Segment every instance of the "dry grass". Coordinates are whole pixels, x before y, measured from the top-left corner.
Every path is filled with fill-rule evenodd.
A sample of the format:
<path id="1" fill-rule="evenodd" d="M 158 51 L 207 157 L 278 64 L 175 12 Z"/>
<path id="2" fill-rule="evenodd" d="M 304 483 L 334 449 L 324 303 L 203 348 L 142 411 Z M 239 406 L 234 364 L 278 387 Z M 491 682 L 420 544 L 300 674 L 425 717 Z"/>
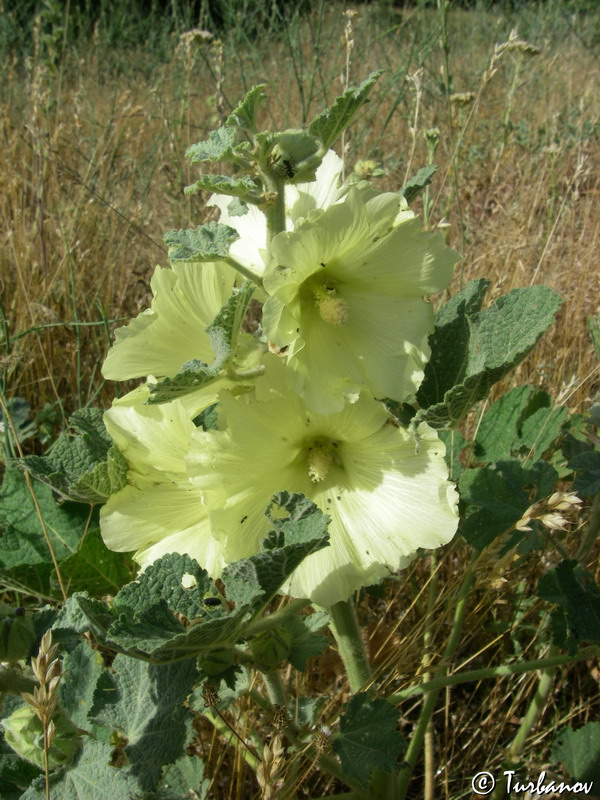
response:
<path id="1" fill-rule="evenodd" d="M 181 190 L 196 174 L 182 157 L 187 145 L 202 138 L 252 83 L 268 82 L 270 124 L 295 125 L 319 111 L 339 90 L 345 69 L 343 8 L 327 4 L 321 20 L 316 16 L 262 52 L 254 42 L 237 53 L 205 44 L 198 51 L 180 46 L 169 63 L 156 66 L 150 78 L 132 72 L 111 77 L 94 47 L 59 74 L 48 72 L 41 57 L 30 62 L 25 74 L 15 63 L 5 72 L 2 92 L 0 170 L 1 285 L 4 326 L 0 367 L 6 397 L 24 396 L 36 410 L 51 402 L 66 415 L 83 404 L 109 404 L 116 386 L 104 383 L 99 370 L 115 326 L 148 305 L 150 276 L 156 263 L 166 264 L 162 235 L 169 228 L 196 225 L 204 218 L 201 198 L 184 199 Z M 362 79 L 373 69 L 386 68 L 379 91 L 347 138 L 349 166 L 359 157 L 379 157 L 388 171 L 380 186 L 397 190 L 406 175 L 427 162 L 424 130 L 439 127 L 438 174 L 430 195 L 435 202 L 431 222 L 450 221 L 449 241 L 464 257 L 451 290 L 478 276 L 491 280 L 490 299 L 515 287 L 537 283 L 554 287 L 566 300 L 557 322 L 509 382 L 541 385 L 573 410 L 584 411 L 598 392 L 600 377 L 585 319 L 598 311 L 600 272 L 597 268 L 600 227 L 598 162 L 600 121 L 600 64 L 575 35 L 519 31 L 541 49 L 540 55 L 519 62 L 519 54 L 502 54 L 495 75 L 486 75 L 496 44 L 507 41 L 513 22 L 491 14 L 449 13 L 446 34 L 436 13 L 417 9 L 389 16 L 364 7 L 353 23 L 352 83 Z M 536 687 L 536 675 L 449 689 L 435 716 L 437 797 L 455 798 L 468 796 L 467 777 L 478 769 L 496 770 Z M 499 663 L 518 647 L 524 659 L 539 657 L 540 607 L 524 598 L 547 564 L 534 553 L 498 575 L 494 563 L 481 565 L 455 666 L 473 667 Z M 387 600 L 365 598 L 363 605 L 381 689 L 402 690 L 421 671 L 429 573 L 429 563 L 419 560 L 393 587 Z M 586 722 L 600 699 L 597 674 L 582 663 L 558 680 L 524 756 L 530 774 L 542 766 L 548 738 L 560 724 Z M 216 798 L 260 797 L 247 767 L 233 749 L 219 748 L 217 736 L 202 728 L 198 746 L 210 764 L 209 773 L 229 776 L 222 786 L 217 778 L 212 790 Z M 466 557 L 458 545 L 440 564 L 431 651 L 437 657 L 445 640 Z M 314 696 L 326 686 L 330 696 L 320 714 L 323 725 L 335 721 L 346 695 L 336 655 L 329 650 L 294 687 L 297 696 Z M 254 704 L 234 723 L 243 736 L 264 723 Z M 336 791 L 336 784 L 314 772 L 305 782 L 314 798 Z M 459 109 L 448 100 L 452 92 L 474 92 L 477 105 Z M 402 705 L 406 733 L 417 717 L 418 699 Z M 417 112 L 414 74 L 422 68 Z M 293 775 L 296 766 L 284 757 L 283 774 Z M 421 772 L 410 797 L 422 797 Z"/>

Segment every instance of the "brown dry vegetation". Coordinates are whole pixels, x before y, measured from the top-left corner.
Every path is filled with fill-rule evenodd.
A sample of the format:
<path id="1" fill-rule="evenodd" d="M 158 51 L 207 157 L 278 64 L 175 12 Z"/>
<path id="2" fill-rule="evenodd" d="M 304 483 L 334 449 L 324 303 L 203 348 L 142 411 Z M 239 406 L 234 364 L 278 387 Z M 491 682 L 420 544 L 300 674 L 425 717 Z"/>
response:
<path id="1" fill-rule="evenodd" d="M 50 402 L 66 414 L 83 404 L 108 405 L 116 390 L 99 373 L 114 327 L 150 304 L 149 280 L 156 263 L 167 264 L 162 235 L 169 228 L 194 226 L 204 219 L 202 198 L 184 198 L 182 189 L 196 174 L 184 158 L 185 147 L 205 136 L 251 84 L 268 83 L 268 124 L 301 125 L 339 92 L 345 67 L 343 7 L 329 5 L 322 20 L 312 19 L 266 49 L 224 47 L 222 61 L 218 45 L 177 46 L 169 63 L 138 71 L 133 53 L 130 71 L 112 75 L 92 45 L 85 56 L 52 74 L 39 56 L 24 70 L 14 63 L 4 74 L 0 178 L 1 280 L 4 335 L 1 357 L 6 397 L 24 396 L 37 411 Z M 512 22 L 492 13 L 449 12 L 446 35 L 435 12 L 416 9 L 389 16 L 365 7 L 354 21 L 350 81 L 355 84 L 374 69 L 386 69 L 372 102 L 347 135 L 349 169 L 357 158 L 378 158 L 388 172 L 379 185 L 394 190 L 428 160 L 423 131 L 436 126 L 440 131 L 431 223 L 449 221 L 448 240 L 463 256 L 451 291 L 475 276 L 491 280 L 489 300 L 515 287 L 542 283 L 556 289 L 566 300 L 557 321 L 524 364 L 502 387 L 530 382 L 548 389 L 559 402 L 584 412 L 598 392 L 600 377 L 585 317 L 598 313 L 600 224 L 598 163 L 600 122 L 600 63 L 574 32 L 518 31 L 541 50 L 536 57 L 504 52 L 488 73 L 495 46 L 508 40 Z M 467 777 L 480 768 L 499 773 L 504 753 L 537 687 L 535 673 L 460 687 L 446 694 L 434 718 L 436 797 L 468 797 Z M 429 563 L 420 560 L 393 585 L 388 599 L 366 598 L 363 605 L 371 635 L 371 651 L 383 677 L 382 689 L 400 691 L 422 670 L 424 620 L 435 619 L 429 651 L 440 654 L 454 612 L 447 601 L 459 584 L 466 557 L 459 542 L 440 564 L 434 586 L 444 586 L 428 617 Z M 497 663 L 518 648 L 524 660 L 539 657 L 540 613 L 525 591 L 547 567 L 543 558 L 524 565 L 482 562 L 455 666 L 470 669 Z M 597 673 L 582 663 L 557 676 L 539 727 L 534 730 L 524 755 L 529 775 L 544 767 L 549 737 L 566 722 L 580 726 L 591 719 L 600 698 Z M 260 796 L 237 750 L 222 748 L 208 726 L 199 733 L 198 747 L 216 778 L 212 791 L 218 799 Z M 298 679 L 297 696 L 331 695 L 320 714 L 323 724 L 333 723 L 346 696 L 336 655 L 330 651 L 316 660 L 312 673 Z M 234 724 L 243 737 L 265 722 L 265 715 L 246 699 Z M 305 778 L 312 797 L 319 797 L 341 786 L 315 773 Z M 420 701 L 415 699 L 401 706 L 407 734 L 416 718 Z M 478 102 L 462 109 L 449 101 L 451 92 L 474 92 Z M 421 765 L 411 797 L 423 797 Z"/>

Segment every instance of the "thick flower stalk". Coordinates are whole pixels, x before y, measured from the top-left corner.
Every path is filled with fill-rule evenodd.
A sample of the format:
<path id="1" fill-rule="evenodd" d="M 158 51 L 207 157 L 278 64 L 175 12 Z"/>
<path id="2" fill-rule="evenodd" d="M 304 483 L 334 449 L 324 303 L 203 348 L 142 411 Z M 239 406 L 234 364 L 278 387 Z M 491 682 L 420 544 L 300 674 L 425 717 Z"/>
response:
<path id="1" fill-rule="evenodd" d="M 327 607 L 347 598 L 355 591 L 409 564 L 418 548 L 435 548 L 451 540 L 457 528 L 457 495 L 444 460 L 444 446 L 434 431 L 424 424 L 419 428 L 419 447 L 408 433 L 392 425 L 383 405 L 365 394 L 333 415 L 320 415 L 309 410 L 303 400 L 287 386 L 284 366 L 276 356 L 267 355 L 265 376 L 257 382 L 256 392 L 235 397 L 226 390 L 219 397 L 227 430 L 194 432 L 187 462 L 192 481 L 200 489 L 208 511 L 212 536 L 223 543 L 224 558 L 228 562 L 257 553 L 269 526 L 264 512 L 274 493 L 283 490 L 303 493 L 330 517 L 330 546 L 304 559 L 282 591 Z"/>
<path id="2" fill-rule="evenodd" d="M 109 549 L 121 552 L 135 551 L 134 558 L 142 567 L 146 567 L 165 554 L 174 552 L 186 554 L 195 559 L 213 576 L 218 576 L 224 564 L 222 544 L 213 538 L 210 531 L 207 509 L 203 506 L 200 490 L 190 482 L 185 462 L 191 435 L 196 430 L 187 410 L 178 400 L 160 405 L 115 405 L 103 415 L 106 426 L 115 443 L 129 462 L 128 485 L 109 498 L 101 510 L 100 523 L 102 536 Z"/>
<path id="3" fill-rule="evenodd" d="M 289 382 L 311 410 L 324 414 L 339 412 L 347 401 L 353 402 L 362 390 L 367 389 L 376 397 L 404 401 L 412 399 L 423 378 L 425 364 L 430 355 L 428 337 L 433 329 L 433 307 L 422 298 L 447 287 L 458 255 L 446 246 L 442 232 L 426 233 L 400 194 L 386 193 L 372 197 L 352 187 L 344 199 L 321 212 L 313 212 L 295 231 L 278 233 L 271 243 L 272 264 L 264 275 L 264 287 L 269 295 L 263 310 L 263 328 L 270 342 L 286 355 Z"/>

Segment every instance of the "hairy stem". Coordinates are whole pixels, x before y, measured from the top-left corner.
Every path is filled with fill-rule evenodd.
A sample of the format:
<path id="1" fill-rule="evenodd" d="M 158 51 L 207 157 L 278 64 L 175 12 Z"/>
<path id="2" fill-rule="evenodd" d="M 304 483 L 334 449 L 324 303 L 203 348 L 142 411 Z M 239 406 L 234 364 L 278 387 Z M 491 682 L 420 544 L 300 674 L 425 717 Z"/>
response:
<path id="1" fill-rule="evenodd" d="M 350 686 L 353 693 L 358 692 L 371 676 L 371 670 L 368 657 L 360 628 L 358 624 L 355 607 L 351 601 L 341 601 L 328 608 L 331 618 L 330 627 L 338 645 L 338 650 L 345 667 Z"/>

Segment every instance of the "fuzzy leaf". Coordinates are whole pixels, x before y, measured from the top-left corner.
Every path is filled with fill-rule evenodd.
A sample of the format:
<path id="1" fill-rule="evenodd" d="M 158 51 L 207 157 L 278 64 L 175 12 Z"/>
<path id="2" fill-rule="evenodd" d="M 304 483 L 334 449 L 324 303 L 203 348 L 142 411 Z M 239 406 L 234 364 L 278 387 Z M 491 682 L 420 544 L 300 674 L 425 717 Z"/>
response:
<path id="1" fill-rule="evenodd" d="M 326 636 L 312 631 L 306 622 L 311 618 L 297 617 L 298 616 L 289 618 L 283 626 L 292 638 L 289 659 L 290 663 L 299 671 L 305 671 L 308 663 L 308 659 L 321 653 L 328 646 L 328 640 Z M 327 624 L 328 615 L 325 614 L 323 625 Z"/>
<path id="2" fill-rule="evenodd" d="M 372 770 L 377 767 L 388 773 L 398 768 L 397 758 L 405 748 L 406 744 L 403 738 L 397 731 L 399 713 L 393 706 L 382 699 L 371 699 L 367 693 L 360 693 L 352 697 L 340 719 L 340 732 L 333 736 L 333 748 L 340 758 L 344 774 L 366 787 Z"/>
<path id="3" fill-rule="evenodd" d="M 600 787 L 600 722 L 591 722 L 575 730 L 567 727 L 560 730 L 553 743 L 551 754 L 553 759 L 562 763 L 568 771 L 571 777 L 577 781 L 582 782 L 593 783 L 594 787 Z M 588 790 L 585 794 L 589 794 Z"/>
<path id="4" fill-rule="evenodd" d="M 181 755 L 186 737 L 186 722 L 189 712 L 182 704 L 191 691 L 196 677 L 196 668 L 194 658 L 167 665 L 151 665 L 119 654 L 112 665 L 115 700 L 101 709 L 97 721 L 104 725 L 120 731 L 127 739 L 126 753 L 130 762 L 130 772 L 137 776 L 140 786 L 146 791 L 154 791 L 160 780 L 163 766 L 172 763 Z"/>
<path id="5" fill-rule="evenodd" d="M 313 503 L 302 495 L 283 492 L 275 495 L 266 513 L 275 528 L 266 536 L 263 544 L 264 550 L 249 558 L 235 562 L 226 567 L 222 576 L 228 600 L 235 602 L 237 606 L 252 605 L 256 608 L 272 598 L 287 578 L 307 555 L 320 549 L 328 544 L 327 528 L 329 520 Z M 274 515 L 275 508 L 282 510 L 288 514 L 276 519 Z"/>
<path id="6" fill-rule="evenodd" d="M 254 134 L 257 130 L 257 114 L 261 105 L 266 99 L 266 95 L 264 92 L 265 84 L 260 84 L 252 87 L 243 99 L 227 118 L 225 125 L 229 127 L 237 127 Z"/>
<path id="7" fill-rule="evenodd" d="M 424 188 L 430 184 L 437 170 L 437 165 L 430 165 L 420 168 L 415 176 L 407 182 L 400 192 L 404 197 L 409 205 L 421 192 Z"/>
<path id="8" fill-rule="evenodd" d="M 203 616 L 221 616 L 223 612 L 221 607 L 207 606 L 204 602 L 204 595 L 218 596 L 217 589 L 205 570 L 201 568 L 195 560 L 184 554 L 173 553 L 164 556 L 138 575 L 137 579 L 123 588 L 113 600 L 113 608 L 118 613 L 131 614 L 163 599 L 171 610 L 181 614 L 191 620 Z"/>
<path id="9" fill-rule="evenodd" d="M 61 575 L 65 584 L 69 586 L 69 591 L 86 591 L 93 595 L 114 594 L 126 583 L 130 580 L 132 572 L 132 562 L 123 554 L 108 550 L 101 536 L 98 528 L 90 528 L 79 543 L 77 550 L 73 555 L 61 562 L 60 567 Z"/>
<path id="10" fill-rule="evenodd" d="M 480 312 L 474 310 L 483 298 L 481 291 L 486 284 L 482 280 L 468 285 L 454 300 L 450 309 L 444 308 L 436 315 L 436 329 L 430 340 L 433 355 L 425 370 L 425 378 L 417 395 L 422 410 L 417 413 L 412 423 L 415 428 L 422 420 L 437 428 L 458 424 L 474 403 L 484 398 L 493 384 L 500 380 L 524 358 L 550 324 L 563 301 L 554 291 L 544 286 L 534 286 L 514 290 L 499 298 L 488 308 Z"/>
<path id="11" fill-rule="evenodd" d="M 126 485 L 128 465 L 121 453 L 113 445 L 104 425 L 101 410 L 96 408 L 87 408 L 74 413 L 68 421 L 72 430 L 62 433 L 48 454 L 42 457 L 28 456 L 16 462 L 19 467 L 27 469 L 37 478 L 49 485 L 65 497 L 80 502 L 93 504 L 105 502 L 111 494 L 115 493 Z"/>
<path id="12" fill-rule="evenodd" d="M 208 139 L 192 145 L 187 150 L 185 156 L 193 163 L 198 163 L 204 161 L 221 161 L 233 159 L 233 151 L 238 139 L 238 132 L 233 126 L 226 126 L 210 132 Z"/>
<path id="13" fill-rule="evenodd" d="M 534 461 L 542 457 L 559 436 L 563 425 L 568 415 L 568 408 L 560 406 L 552 407 L 551 398 L 545 391 L 532 386 L 518 386 L 508 392 L 495 402 L 485 414 L 477 431 L 474 451 L 479 460 L 490 462 L 507 459 L 521 455 L 527 456 L 528 460 Z"/>
<path id="14" fill-rule="evenodd" d="M 130 800 L 140 794 L 137 780 L 128 772 L 114 768 L 110 764 L 114 748 L 111 745 L 92 740 L 85 743 L 74 766 L 61 774 L 51 777 L 50 792 L 51 800 L 96 800 L 102 798 L 110 798 L 110 800 Z M 21 796 L 20 800 L 45 800 L 44 776 L 34 782 L 26 792 Z"/>
<path id="15" fill-rule="evenodd" d="M 367 102 L 370 91 L 382 73 L 382 70 L 371 73 L 358 87 L 349 88 L 334 100 L 333 104 L 313 119 L 308 128 L 308 132 L 319 140 L 325 149 L 329 149 L 351 122 L 363 104 Z"/>
<path id="16" fill-rule="evenodd" d="M 558 476 L 555 470 L 545 461 L 525 466 L 517 461 L 501 461 L 490 466 L 467 470 L 462 473 L 459 483 L 461 499 L 469 504 L 464 520 L 461 524 L 460 531 L 466 540 L 476 549 L 481 550 L 487 546 L 499 535 L 508 530 L 520 520 L 526 510 L 536 500 L 552 494 Z M 528 533 L 515 531 L 514 535 L 515 541 L 511 540 L 508 544 L 509 548 Z M 529 494 L 529 489 L 535 489 L 535 494 L 533 498 Z"/>
<path id="17" fill-rule="evenodd" d="M 103 656 L 86 641 L 80 643 L 71 651 L 66 654 L 63 660 L 63 671 L 66 679 L 61 682 L 59 689 L 60 705 L 64 711 L 74 724 L 83 729 L 88 729 L 89 721 L 88 715 L 92 708 L 97 684 L 103 669 Z"/>
<path id="18" fill-rule="evenodd" d="M 24 790 L 40 775 L 40 771 L 35 765 L 25 761 L 15 754 L 0 754 L 0 797 L 4 800 L 20 800 Z"/>
<path id="19" fill-rule="evenodd" d="M 5 473 L 0 500 L 0 528 L 3 532 L 0 556 L 0 569 L 10 569 L 21 565 L 26 566 L 53 562 L 45 539 L 37 510 L 23 475 L 17 470 L 7 469 Z M 50 488 L 35 481 L 32 487 L 41 511 L 47 533 L 58 561 L 62 560 L 75 552 L 89 515 L 89 508 L 79 505 L 68 503 L 58 506 Z"/>
<path id="20" fill-rule="evenodd" d="M 585 640 L 595 644 L 600 644 L 600 588 L 591 573 L 579 567 L 576 561 L 564 560 L 553 570 L 543 576 L 540 580 L 538 588 L 538 594 L 542 599 L 560 606 L 566 614 L 567 623 L 569 632 L 577 641 Z"/>
<path id="21" fill-rule="evenodd" d="M 232 228 L 219 222 L 209 222 L 194 229 L 168 231 L 164 236 L 164 240 L 168 247 L 168 256 L 171 261 L 202 262 L 219 260 L 227 257 L 231 244 L 239 238 L 239 234 Z"/>
<path id="22" fill-rule="evenodd" d="M 568 466 L 577 473 L 573 485 L 573 490 L 579 494 L 586 496 L 595 495 L 600 489 L 600 451 L 595 450 L 587 452 L 584 452 L 577 455 L 570 460 Z"/>
<path id="23" fill-rule="evenodd" d="M 232 177 L 224 175 L 207 175 L 202 176 L 194 183 L 185 187 L 184 192 L 187 195 L 192 195 L 202 191 L 209 191 L 232 196 L 244 199 L 255 196 L 258 197 L 261 188 L 248 176 L 238 177 Z"/>
<path id="24" fill-rule="evenodd" d="M 183 756 L 174 763 L 165 767 L 160 785 L 159 794 L 160 800 L 182 800 L 182 798 L 194 798 L 194 800 L 205 800 L 211 780 L 204 779 L 204 764 L 198 756 Z"/>

